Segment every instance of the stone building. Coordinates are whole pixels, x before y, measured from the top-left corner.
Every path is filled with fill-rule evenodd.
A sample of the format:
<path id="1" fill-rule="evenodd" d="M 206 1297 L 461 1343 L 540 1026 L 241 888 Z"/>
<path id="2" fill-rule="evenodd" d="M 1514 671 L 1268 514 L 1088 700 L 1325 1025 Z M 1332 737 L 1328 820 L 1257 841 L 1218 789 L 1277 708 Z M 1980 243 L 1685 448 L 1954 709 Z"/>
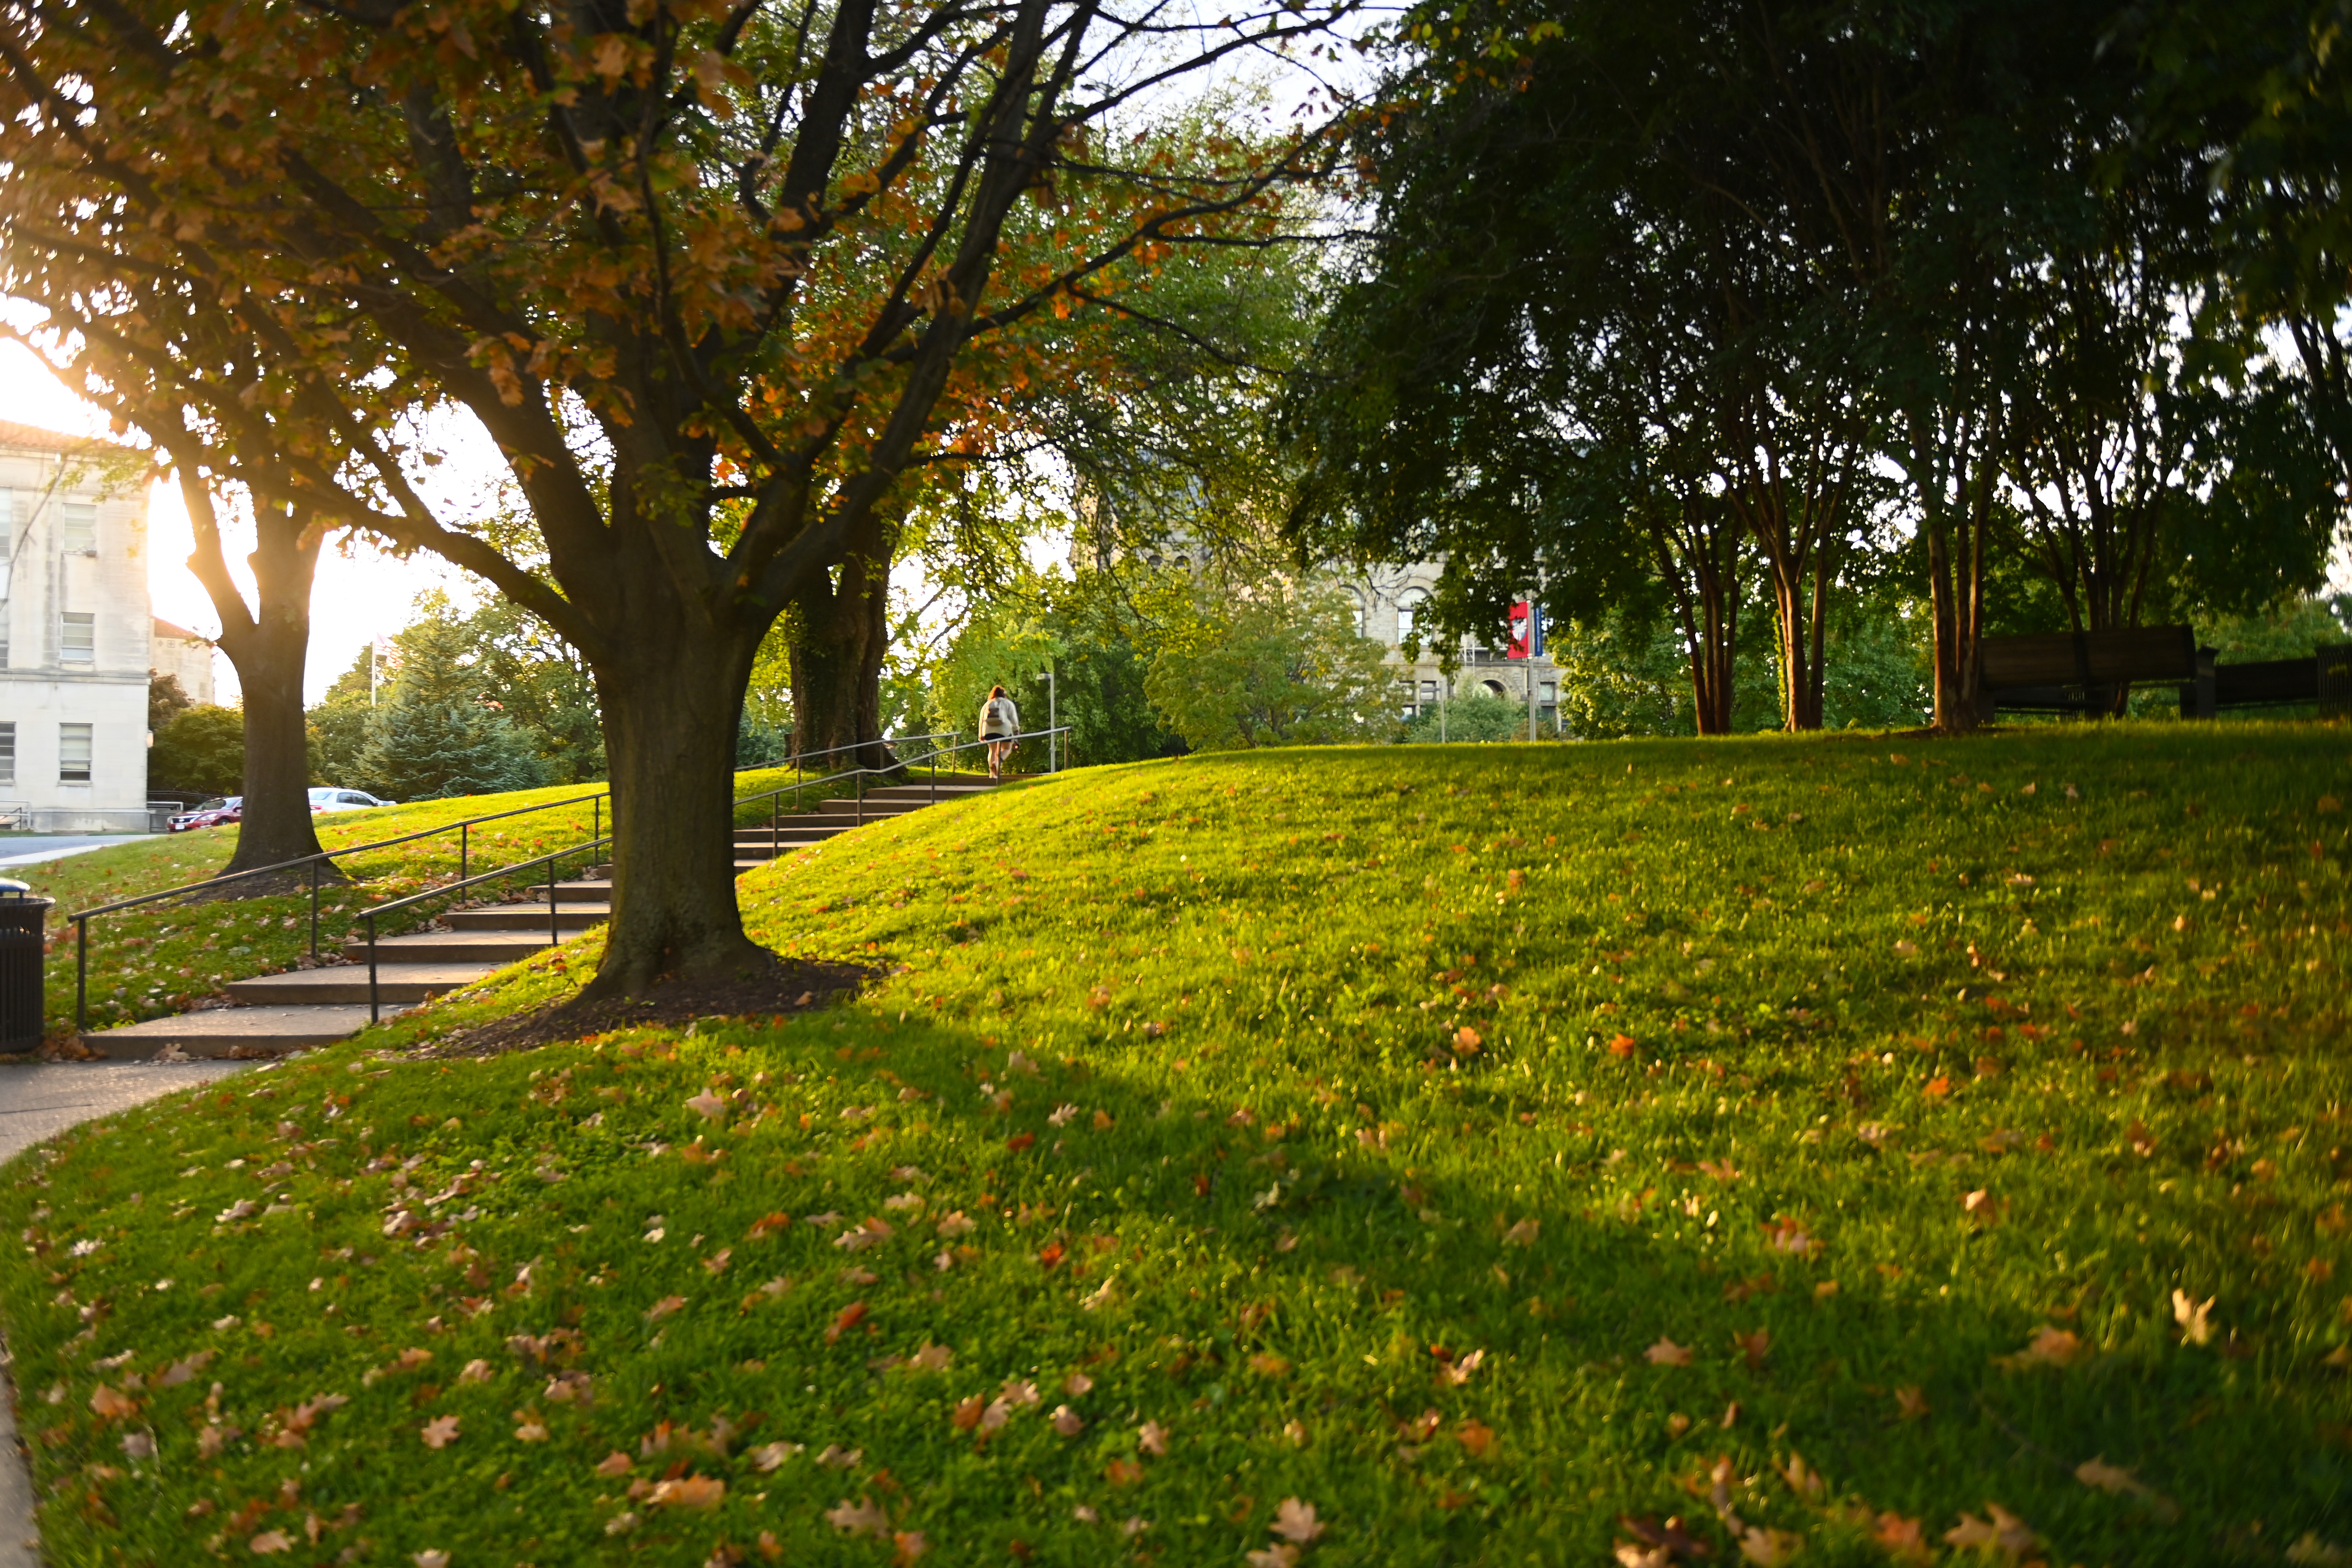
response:
<path id="1" fill-rule="evenodd" d="M 1438 649 L 1424 638 L 1417 659 L 1408 660 L 1402 647 L 1412 632 L 1419 607 L 1430 598 L 1443 569 L 1440 563 L 1424 563 L 1396 566 L 1374 566 L 1359 574 L 1342 576 L 1340 584 L 1356 602 L 1357 630 L 1390 648 L 1389 661 L 1397 670 L 1400 716 L 1409 720 L 1444 697 L 1494 696 L 1525 710 L 1533 687 L 1539 721 L 1548 732 L 1558 723 L 1559 673 L 1547 653 L 1540 607 L 1527 603 L 1514 607 L 1514 639 L 1503 647 L 1491 647 L 1474 637 L 1464 637 L 1453 658 L 1456 667 L 1449 681 Z"/>
<path id="2" fill-rule="evenodd" d="M 215 701 L 214 647 L 194 632 L 157 617 L 152 621 L 150 667 L 153 675 L 174 677 L 182 692 L 195 705 L 212 705 Z"/>
<path id="3" fill-rule="evenodd" d="M 0 826 L 47 831 L 135 831 L 146 829 L 147 701 L 153 626 L 148 598 L 145 486 L 135 477 L 110 473 L 106 445 L 0 420 Z"/>

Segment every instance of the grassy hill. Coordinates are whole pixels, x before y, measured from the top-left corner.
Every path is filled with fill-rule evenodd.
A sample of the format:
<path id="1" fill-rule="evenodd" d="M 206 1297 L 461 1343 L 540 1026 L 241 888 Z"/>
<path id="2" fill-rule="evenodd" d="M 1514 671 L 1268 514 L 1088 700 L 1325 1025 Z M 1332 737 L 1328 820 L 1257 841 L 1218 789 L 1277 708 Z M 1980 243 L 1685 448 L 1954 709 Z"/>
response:
<path id="1" fill-rule="evenodd" d="M 1954 1560 L 2327 1562 L 2352 1547 L 2352 1262 L 2346 1241 L 2347 735 L 2339 728 L 2116 726 L 1935 743 L 1862 738 L 1256 753 L 1090 771 L 875 826 L 745 880 L 747 917 L 774 946 L 876 968 L 857 1003 L 793 1021 L 719 1018 L 484 1060 L 408 1053 L 573 983 L 526 966 L 341 1047 L 86 1128 L 16 1164 L 0 1217 L 26 1237 L 0 1295 L 55 1561 L 190 1561 L 190 1550 L 371 1563 L 806 1562 L 1383 1563 Z"/>

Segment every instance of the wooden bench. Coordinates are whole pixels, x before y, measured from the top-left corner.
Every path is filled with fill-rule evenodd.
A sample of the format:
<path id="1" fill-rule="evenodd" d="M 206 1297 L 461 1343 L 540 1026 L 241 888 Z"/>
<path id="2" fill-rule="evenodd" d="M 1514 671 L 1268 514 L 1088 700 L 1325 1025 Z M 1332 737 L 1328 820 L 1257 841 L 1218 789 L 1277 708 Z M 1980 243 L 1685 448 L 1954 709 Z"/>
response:
<path id="1" fill-rule="evenodd" d="M 2095 713 L 2113 712 L 2120 695 L 2134 684 L 2156 682 L 2182 685 L 2184 715 L 2191 710 L 2200 667 L 2193 630 L 2183 625 L 2077 634 L 2071 633 L 1984 638 L 1980 644 L 1979 714 L 1990 721 L 1999 710 Z"/>
<path id="2" fill-rule="evenodd" d="M 2313 658 L 2217 665 L 2212 648 L 2200 648 L 2198 679 L 2182 691 L 2183 716 L 2210 718 L 2220 710 L 2319 704 L 2326 712 L 2352 712 L 2352 644 L 2322 647 Z"/>

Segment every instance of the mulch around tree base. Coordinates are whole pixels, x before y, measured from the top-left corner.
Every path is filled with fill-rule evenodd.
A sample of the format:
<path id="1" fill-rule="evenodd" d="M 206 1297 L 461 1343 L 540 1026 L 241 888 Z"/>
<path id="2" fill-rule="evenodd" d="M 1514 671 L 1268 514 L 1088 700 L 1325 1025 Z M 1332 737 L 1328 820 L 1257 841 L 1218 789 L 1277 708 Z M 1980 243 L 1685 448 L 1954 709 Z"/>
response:
<path id="1" fill-rule="evenodd" d="M 723 981 L 656 983 L 644 996 L 610 998 L 583 1005 L 576 998 L 551 1004 L 489 1024 L 457 1031 L 407 1054 L 425 1058 L 491 1056 L 628 1028 L 661 1024 L 681 1024 L 702 1018 L 776 1016 L 814 1011 L 854 996 L 861 984 L 879 971 L 850 964 L 779 960 L 765 972 Z"/>

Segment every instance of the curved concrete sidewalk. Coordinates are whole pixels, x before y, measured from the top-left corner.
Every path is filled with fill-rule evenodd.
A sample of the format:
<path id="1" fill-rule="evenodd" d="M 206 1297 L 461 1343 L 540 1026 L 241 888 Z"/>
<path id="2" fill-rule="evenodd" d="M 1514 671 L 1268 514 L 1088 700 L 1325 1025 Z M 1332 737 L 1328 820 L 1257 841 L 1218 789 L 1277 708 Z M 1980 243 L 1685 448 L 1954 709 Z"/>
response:
<path id="1" fill-rule="evenodd" d="M 10 1158 L 36 1143 L 80 1122 L 119 1111 L 167 1093 L 249 1068 L 249 1062 L 211 1060 L 179 1063 L 65 1063 L 0 1066 L 0 1160 Z M 6 1370 L 7 1396 L 0 1406 L 0 1568 L 38 1568 L 39 1559 L 35 1522 L 35 1497 L 26 1458 L 16 1431 L 13 1358 L 0 1350 L 0 1370 Z"/>

